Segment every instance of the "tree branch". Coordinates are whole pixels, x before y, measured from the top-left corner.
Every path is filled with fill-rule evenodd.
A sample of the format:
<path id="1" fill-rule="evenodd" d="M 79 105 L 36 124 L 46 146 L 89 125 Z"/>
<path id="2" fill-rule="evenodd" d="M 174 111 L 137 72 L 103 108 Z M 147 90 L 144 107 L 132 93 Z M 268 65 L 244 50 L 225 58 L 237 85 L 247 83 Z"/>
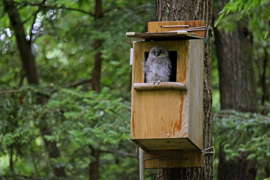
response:
<path id="1" fill-rule="evenodd" d="M 30 38 L 29 41 L 31 46 L 33 35 L 33 31 L 32 33 L 34 26 L 35 22 L 37 17 L 37 15 L 40 11 L 41 10 L 40 6 L 39 6 L 38 10 L 34 13 L 34 17 L 31 27 L 30 34 Z M 40 4 L 39 2 L 40 5 L 44 5 L 44 4 L 46 1 L 47 0 L 43 0 Z"/>
<path id="2" fill-rule="evenodd" d="M 102 13 L 102 16 L 106 14 L 107 13 L 111 12 L 113 10 L 118 9 L 114 7 L 115 8 L 110 8 L 106 10 L 105 9 Z"/>
<path id="3" fill-rule="evenodd" d="M 20 80 L 18 87 L 21 87 L 23 83 L 23 81 L 26 76 L 25 72 L 24 71 L 23 69 L 22 72 L 23 70 Z"/>
<path id="4" fill-rule="evenodd" d="M 29 21 L 32 17 L 32 16 L 27 19 L 23 21 L 22 20 L 22 24 L 24 24 Z"/>
<path id="5" fill-rule="evenodd" d="M 7 90 L 5 91 L 1 91 L 0 94 L 14 93 L 16 93 L 20 91 L 18 90 Z"/>
<path id="6" fill-rule="evenodd" d="M 96 151 L 92 145 L 89 145 L 89 149 L 90 148 L 92 152 Z"/>
<path id="7" fill-rule="evenodd" d="M 30 36 L 29 43 L 31 46 L 33 34 L 32 30 L 33 31 L 34 26 L 37 16 L 37 15 L 40 11 L 40 8 L 35 12 L 33 21 L 31 27 L 30 32 Z"/>
<path id="8" fill-rule="evenodd" d="M 76 87 L 80 85 L 86 84 L 87 83 L 91 83 L 92 81 L 92 79 L 85 79 L 87 80 L 83 80 L 79 82 L 75 83 L 72 84 L 67 87 Z"/>
<path id="9" fill-rule="evenodd" d="M 70 8 L 66 7 L 63 5 L 59 7 L 57 6 L 44 5 L 43 1 L 40 3 L 34 3 L 20 2 L 22 3 L 16 2 L 16 3 L 24 5 L 35 6 L 37 6 L 41 9 L 39 10 L 44 9 L 62 9 L 74 11 L 80 12 L 91 16 L 94 17 L 94 14 L 90 12 L 85 11 L 85 10 L 74 8 Z"/>
<path id="10" fill-rule="evenodd" d="M 119 155 L 124 156 L 133 157 L 134 158 L 138 158 L 138 155 L 131 153 L 121 151 L 117 150 L 98 150 L 102 153 L 110 153 Z"/>
<path id="11" fill-rule="evenodd" d="M 22 179 L 37 180 L 48 180 L 48 178 L 39 177 L 35 177 L 27 176 L 19 174 L 12 174 L 10 175 L 0 175 L 0 179 Z M 56 180 L 56 178 L 49 178 L 52 180 Z M 58 177 L 57 177 L 58 179 L 60 178 Z"/>
<path id="12" fill-rule="evenodd" d="M 83 80 L 79 82 L 71 84 L 72 85 L 68 85 L 69 88 L 74 88 L 80 85 L 82 85 L 86 83 L 91 83 L 92 80 L 90 79 L 85 79 L 87 80 Z M 0 91 L 0 94 L 15 93 L 17 93 L 21 91 L 18 89 L 13 89 L 15 90 L 10 90 Z M 20 81 L 19 86 L 20 87 L 21 87 L 23 80 L 25 76 L 25 72 L 24 75 L 23 73 Z M 49 98 L 49 95 L 46 95 L 42 93 L 38 92 L 36 93 L 39 95 L 41 95 L 47 97 L 45 98 Z M 52 91 L 51 95 L 52 94 L 56 92 L 60 90 L 58 89 L 57 89 L 53 91 Z"/>

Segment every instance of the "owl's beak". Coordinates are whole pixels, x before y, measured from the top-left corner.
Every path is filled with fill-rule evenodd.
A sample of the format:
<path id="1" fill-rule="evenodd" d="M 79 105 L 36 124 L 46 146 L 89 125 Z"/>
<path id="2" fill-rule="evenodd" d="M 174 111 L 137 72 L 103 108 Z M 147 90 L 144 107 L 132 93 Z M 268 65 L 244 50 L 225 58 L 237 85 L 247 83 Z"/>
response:
<path id="1" fill-rule="evenodd" d="M 154 54 L 155 56 L 159 56 L 161 53 L 161 51 L 155 51 Z"/>

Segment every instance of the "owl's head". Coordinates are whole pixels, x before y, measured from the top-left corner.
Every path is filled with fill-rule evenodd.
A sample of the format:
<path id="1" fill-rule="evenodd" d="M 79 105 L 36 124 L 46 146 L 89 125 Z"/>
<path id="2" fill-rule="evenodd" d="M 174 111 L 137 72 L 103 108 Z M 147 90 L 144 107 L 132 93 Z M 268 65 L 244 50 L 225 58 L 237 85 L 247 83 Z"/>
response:
<path id="1" fill-rule="evenodd" d="M 157 57 L 168 57 L 169 55 L 168 51 L 162 46 L 155 46 L 150 50 L 150 54 L 151 54 Z"/>

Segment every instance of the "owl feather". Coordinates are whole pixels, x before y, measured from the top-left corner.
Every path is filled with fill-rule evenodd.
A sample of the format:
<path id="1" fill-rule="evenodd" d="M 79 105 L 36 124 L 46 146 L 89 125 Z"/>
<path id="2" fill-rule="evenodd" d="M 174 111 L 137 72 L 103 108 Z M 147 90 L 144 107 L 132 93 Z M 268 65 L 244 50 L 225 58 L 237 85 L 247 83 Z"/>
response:
<path id="1" fill-rule="evenodd" d="M 171 62 L 169 58 L 169 54 L 167 50 L 162 46 L 155 46 L 150 50 L 148 58 L 143 62 L 143 69 L 146 75 L 146 82 L 168 82 L 170 78 L 171 74 L 171 68 L 172 70 Z"/>

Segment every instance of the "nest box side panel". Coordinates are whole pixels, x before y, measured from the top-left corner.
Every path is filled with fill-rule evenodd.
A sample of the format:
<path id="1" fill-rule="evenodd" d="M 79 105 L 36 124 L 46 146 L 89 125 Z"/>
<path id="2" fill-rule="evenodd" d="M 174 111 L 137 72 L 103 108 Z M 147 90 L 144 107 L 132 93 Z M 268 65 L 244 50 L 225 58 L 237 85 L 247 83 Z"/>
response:
<path id="1" fill-rule="evenodd" d="M 187 138 L 188 132 L 188 99 L 186 91 L 185 92 L 177 90 L 162 90 L 140 91 L 136 91 L 132 86 L 132 105 L 131 128 L 131 139 L 137 141 L 139 145 L 141 139 L 164 139 L 164 144 L 170 138 Z M 187 83 L 188 76 L 187 75 L 187 67 L 188 53 L 189 41 L 156 41 L 154 42 L 135 42 L 133 45 L 134 52 L 133 73 L 133 83 L 144 83 L 144 73 L 142 67 L 142 63 L 145 58 L 145 52 L 149 52 L 151 48 L 157 45 L 164 46 L 169 51 L 177 51 L 177 64 L 176 81 L 178 82 Z M 161 143 L 160 146 L 165 145 Z"/>
<path id="2" fill-rule="evenodd" d="M 188 132 L 189 132 L 188 136 L 193 143 L 199 148 L 202 149 L 203 147 L 203 81 L 204 67 L 203 63 L 204 59 L 204 45 L 203 40 L 190 40 L 190 48 L 189 46 L 190 52 L 190 57 L 189 63 L 190 61 L 189 80 L 189 128 Z"/>

